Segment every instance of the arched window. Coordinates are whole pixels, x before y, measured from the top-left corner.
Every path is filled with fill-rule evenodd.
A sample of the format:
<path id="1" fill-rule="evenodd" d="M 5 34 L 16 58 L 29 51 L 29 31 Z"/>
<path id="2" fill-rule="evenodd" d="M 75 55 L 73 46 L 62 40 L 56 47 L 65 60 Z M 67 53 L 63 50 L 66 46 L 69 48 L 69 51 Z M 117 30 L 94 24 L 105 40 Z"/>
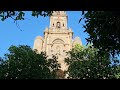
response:
<path id="1" fill-rule="evenodd" d="M 61 39 L 58 38 L 56 39 L 51 43 L 56 44 L 64 44 L 64 41 Z"/>
<path id="2" fill-rule="evenodd" d="M 57 28 L 60 28 L 60 22 L 57 22 Z"/>

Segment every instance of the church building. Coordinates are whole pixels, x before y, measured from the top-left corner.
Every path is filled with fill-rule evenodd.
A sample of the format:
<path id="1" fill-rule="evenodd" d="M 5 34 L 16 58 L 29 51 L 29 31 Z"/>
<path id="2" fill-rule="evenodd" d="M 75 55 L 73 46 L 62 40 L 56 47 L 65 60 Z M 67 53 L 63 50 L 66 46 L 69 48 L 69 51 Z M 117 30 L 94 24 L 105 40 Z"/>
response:
<path id="1" fill-rule="evenodd" d="M 59 58 L 57 60 L 59 61 L 57 62 L 61 64 L 61 70 L 63 70 L 63 71 L 67 69 L 67 67 L 65 63 L 64 62 L 64 58 L 66 58 L 67 57 L 66 52 L 70 51 L 75 45 L 75 44 L 79 44 L 82 45 L 81 39 L 79 37 L 75 37 L 75 39 L 73 39 L 73 33 L 71 28 L 68 28 L 68 17 L 65 11 L 54 11 L 50 17 L 50 23 L 49 27 L 46 28 L 44 32 L 44 37 L 38 36 L 36 38 L 34 42 L 33 50 L 34 49 L 35 49 L 39 52 L 37 53 L 46 52 L 47 56 L 50 58 L 53 56 L 51 55 L 55 55 Z"/>

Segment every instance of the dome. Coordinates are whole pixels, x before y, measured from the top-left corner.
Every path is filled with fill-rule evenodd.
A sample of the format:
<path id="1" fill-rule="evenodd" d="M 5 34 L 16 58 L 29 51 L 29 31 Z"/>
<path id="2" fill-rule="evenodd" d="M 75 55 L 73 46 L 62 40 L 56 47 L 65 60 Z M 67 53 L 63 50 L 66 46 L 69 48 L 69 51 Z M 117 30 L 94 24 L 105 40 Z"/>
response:
<path id="1" fill-rule="evenodd" d="M 73 40 L 73 45 L 74 47 L 77 43 L 78 44 L 82 45 L 82 41 L 81 40 L 78 36 L 74 38 L 76 39 Z"/>
<path id="2" fill-rule="evenodd" d="M 43 41 L 43 37 L 39 36 L 37 36 L 36 39 L 42 39 Z"/>
<path id="3" fill-rule="evenodd" d="M 77 36 L 73 39 L 75 40 L 79 40 L 81 39 Z"/>

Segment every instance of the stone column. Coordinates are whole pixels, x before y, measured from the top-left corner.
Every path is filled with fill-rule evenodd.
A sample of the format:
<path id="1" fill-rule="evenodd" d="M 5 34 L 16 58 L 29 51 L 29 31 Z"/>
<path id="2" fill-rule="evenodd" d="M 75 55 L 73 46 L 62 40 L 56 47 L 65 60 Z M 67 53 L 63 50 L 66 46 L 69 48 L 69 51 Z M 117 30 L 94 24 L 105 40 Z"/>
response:
<path id="1" fill-rule="evenodd" d="M 72 43 L 73 33 L 70 27 L 69 31 L 70 43 L 70 49 L 72 49 Z"/>
<path id="2" fill-rule="evenodd" d="M 43 49 L 43 53 L 45 51 L 46 52 L 47 43 L 48 33 L 48 28 L 46 28 L 44 34 L 44 42 Z"/>

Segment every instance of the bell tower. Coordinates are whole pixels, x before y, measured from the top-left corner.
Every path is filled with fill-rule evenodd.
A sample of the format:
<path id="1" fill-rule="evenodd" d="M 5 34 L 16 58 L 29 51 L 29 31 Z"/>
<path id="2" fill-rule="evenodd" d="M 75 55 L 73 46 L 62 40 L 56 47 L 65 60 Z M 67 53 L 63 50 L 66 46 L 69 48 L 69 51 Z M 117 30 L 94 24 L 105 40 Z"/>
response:
<path id="1" fill-rule="evenodd" d="M 50 26 L 48 26 L 52 29 L 57 29 L 55 28 L 62 29 L 67 29 L 67 26 L 68 16 L 67 16 L 65 11 L 54 11 L 51 17 L 50 18 Z"/>
<path id="2" fill-rule="evenodd" d="M 44 37 L 38 36 L 37 36 L 35 40 L 33 49 L 35 49 L 39 52 L 37 53 L 45 52 L 46 52 L 46 53 L 48 57 L 48 58 L 52 58 L 52 55 L 54 55 L 58 57 L 57 61 L 58 59 L 58 61 L 61 65 L 61 70 L 63 70 L 63 71 L 67 69 L 67 66 L 65 62 L 64 61 L 65 58 L 67 57 L 66 52 L 70 51 L 76 43 L 79 44 L 83 44 L 80 42 L 82 41 L 78 39 L 80 38 L 75 38 L 74 42 L 73 39 L 73 33 L 71 29 L 69 28 L 68 27 L 68 17 L 65 11 L 53 11 L 52 15 L 50 17 L 50 24 L 48 28 L 47 26 L 44 32 Z"/>
<path id="3" fill-rule="evenodd" d="M 44 38 L 43 51 L 47 53 L 46 54 L 50 57 L 52 57 L 52 55 L 56 55 L 58 57 L 58 61 L 61 65 L 61 69 L 64 70 L 66 69 L 66 66 L 64 62 L 64 58 L 66 58 L 66 52 L 70 51 L 72 48 L 72 41 L 73 33 L 71 29 L 67 27 L 68 19 L 68 17 L 65 11 L 54 11 L 50 17 L 50 23 L 49 28 L 46 28 L 44 32 Z"/>

